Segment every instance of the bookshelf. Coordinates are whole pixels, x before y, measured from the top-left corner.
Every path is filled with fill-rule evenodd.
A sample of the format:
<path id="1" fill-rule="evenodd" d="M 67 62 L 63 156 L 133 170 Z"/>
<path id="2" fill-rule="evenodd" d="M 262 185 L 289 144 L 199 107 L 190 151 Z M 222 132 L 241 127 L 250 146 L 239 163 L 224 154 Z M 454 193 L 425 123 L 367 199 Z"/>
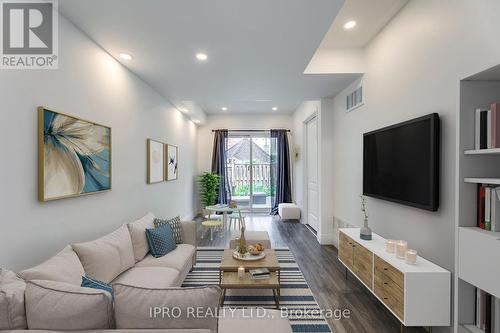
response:
<path id="1" fill-rule="evenodd" d="M 500 154 L 500 148 L 494 148 L 492 149 L 481 149 L 475 150 L 477 149 L 469 150 L 465 150 L 464 153 L 466 155 L 489 155 Z"/>
<path id="2" fill-rule="evenodd" d="M 467 183 L 481 184 L 500 185 L 500 178 L 472 178 L 466 177 L 468 178 L 464 178 L 464 182 Z"/>
<path id="3" fill-rule="evenodd" d="M 475 108 L 488 108 L 492 103 L 500 102 L 500 65 L 465 78 L 460 81 L 460 104 L 457 132 L 458 136 L 456 160 L 457 164 L 456 186 L 455 243 L 454 306 L 453 312 L 454 324 L 454 332 L 471 333 L 485 333 L 475 326 L 475 296 L 476 288 L 482 289 L 496 297 L 500 297 L 500 265 L 491 264 L 500 256 L 500 232 L 486 231 L 477 227 L 477 194 L 478 184 L 500 185 L 500 148 L 476 150 L 470 148 L 475 146 Z"/>

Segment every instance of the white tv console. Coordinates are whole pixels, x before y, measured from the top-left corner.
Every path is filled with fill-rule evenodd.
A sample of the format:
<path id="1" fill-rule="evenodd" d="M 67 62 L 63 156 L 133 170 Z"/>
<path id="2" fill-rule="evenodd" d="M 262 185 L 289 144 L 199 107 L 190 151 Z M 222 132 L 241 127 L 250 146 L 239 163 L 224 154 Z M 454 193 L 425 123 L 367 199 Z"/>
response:
<path id="1" fill-rule="evenodd" d="M 396 258 L 395 253 L 386 253 L 385 248 L 386 239 L 374 233 L 371 240 L 367 241 L 359 238 L 360 228 L 341 228 L 339 232 L 339 259 L 346 267 L 352 273 L 393 313 L 404 326 L 451 326 L 451 273 L 444 269 L 419 256 L 416 265 L 407 264 L 405 260 Z"/>

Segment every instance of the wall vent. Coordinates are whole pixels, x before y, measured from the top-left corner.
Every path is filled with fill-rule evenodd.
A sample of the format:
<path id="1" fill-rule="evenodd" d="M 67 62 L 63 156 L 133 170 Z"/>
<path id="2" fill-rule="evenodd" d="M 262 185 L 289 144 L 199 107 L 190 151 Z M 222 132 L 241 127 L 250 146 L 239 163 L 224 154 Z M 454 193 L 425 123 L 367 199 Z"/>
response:
<path id="1" fill-rule="evenodd" d="M 363 105 L 364 104 L 363 89 L 363 88 L 364 87 L 360 86 L 351 93 L 346 96 L 346 112 L 349 112 Z"/>

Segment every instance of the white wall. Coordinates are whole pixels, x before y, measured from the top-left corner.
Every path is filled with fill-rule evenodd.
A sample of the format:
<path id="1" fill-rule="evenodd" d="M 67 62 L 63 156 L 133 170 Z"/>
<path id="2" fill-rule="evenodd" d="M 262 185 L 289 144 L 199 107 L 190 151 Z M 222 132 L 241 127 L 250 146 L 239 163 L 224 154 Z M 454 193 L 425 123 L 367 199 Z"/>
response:
<path id="1" fill-rule="evenodd" d="M 0 72 L 0 109 L 2 114 L 0 150 L 2 154 L 0 176 L 1 181 L 0 198 L 0 266 L 16 270 L 39 263 L 69 243 L 90 240 L 111 231 L 121 224 L 140 217 L 150 210 L 160 216 L 191 216 L 194 210 L 193 195 L 194 188 L 193 181 L 196 170 L 196 154 L 197 132 L 196 126 L 187 120 L 164 99 L 143 82 L 117 62 L 61 16 L 59 23 L 59 70 L 5 70 Z M 44 203 L 37 202 L 37 106 L 44 106 L 50 109 L 111 126 L 113 133 L 113 188 L 110 192 Z M 179 145 L 179 180 L 146 186 L 146 141 L 148 137 Z"/>
<path id="2" fill-rule="evenodd" d="M 440 209 L 435 213 L 375 199 L 368 199 L 369 222 L 374 231 L 388 238 L 407 239 L 410 247 L 418 250 L 421 255 L 448 269 L 453 270 L 454 262 L 455 173 L 456 139 L 456 125 L 459 106 L 459 80 L 471 74 L 500 63 L 499 21 L 500 4 L 499 0 L 486 0 L 479 2 L 464 0 L 419 0 L 410 2 L 366 48 L 366 74 L 363 79 L 365 102 L 364 106 L 350 113 L 345 112 L 345 90 L 334 99 L 333 133 L 334 137 L 332 151 L 333 157 L 332 174 L 333 196 L 331 200 L 335 217 L 360 226 L 362 222 L 358 195 L 362 192 L 362 133 L 433 112 L 439 113 L 441 118 L 441 178 Z"/>
<path id="3" fill-rule="evenodd" d="M 307 206 L 306 197 L 307 184 L 305 167 L 306 163 L 305 158 L 306 154 L 305 149 L 305 124 L 313 115 L 317 115 L 318 127 L 318 186 L 319 200 L 318 204 L 319 220 L 319 227 L 317 231 L 317 239 L 322 244 L 334 244 L 333 211 L 331 200 L 333 193 L 332 181 L 333 175 L 331 171 L 333 163 L 331 151 L 333 143 L 333 100 L 330 98 L 324 98 L 318 101 L 306 101 L 302 103 L 293 115 L 293 127 L 295 135 L 293 136 L 294 148 L 298 153 L 298 157 L 294 162 L 294 199 L 296 203 L 301 209 L 302 215 L 301 222 L 306 223 Z"/>

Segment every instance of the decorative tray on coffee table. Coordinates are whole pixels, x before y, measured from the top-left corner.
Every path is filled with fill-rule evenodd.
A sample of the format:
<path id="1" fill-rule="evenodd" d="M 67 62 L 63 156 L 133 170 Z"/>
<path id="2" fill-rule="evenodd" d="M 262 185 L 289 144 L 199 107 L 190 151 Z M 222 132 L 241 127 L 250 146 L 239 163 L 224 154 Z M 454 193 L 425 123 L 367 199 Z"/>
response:
<path id="1" fill-rule="evenodd" d="M 234 251 L 233 254 L 233 258 L 238 260 L 245 261 L 256 261 L 265 258 L 266 254 L 263 250 L 259 255 L 252 255 L 252 254 L 248 252 L 242 255 L 241 255 L 236 251 Z"/>

